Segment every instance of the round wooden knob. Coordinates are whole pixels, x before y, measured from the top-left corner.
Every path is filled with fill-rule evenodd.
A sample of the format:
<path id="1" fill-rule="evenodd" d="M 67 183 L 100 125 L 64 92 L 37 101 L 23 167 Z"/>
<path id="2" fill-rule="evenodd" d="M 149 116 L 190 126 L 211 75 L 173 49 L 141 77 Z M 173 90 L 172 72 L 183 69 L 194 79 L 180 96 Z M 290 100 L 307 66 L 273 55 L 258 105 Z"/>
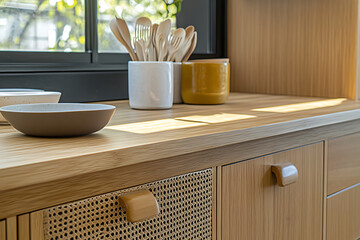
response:
<path id="1" fill-rule="evenodd" d="M 277 180 L 277 184 L 282 187 L 283 187 L 296 182 L 298 179 L 298 171 L 295 165 L 294 165 L 290 163 L 284 163 L 282 164 L 276 164 L 271 166 L 271 170 L 275 175 Z"/>

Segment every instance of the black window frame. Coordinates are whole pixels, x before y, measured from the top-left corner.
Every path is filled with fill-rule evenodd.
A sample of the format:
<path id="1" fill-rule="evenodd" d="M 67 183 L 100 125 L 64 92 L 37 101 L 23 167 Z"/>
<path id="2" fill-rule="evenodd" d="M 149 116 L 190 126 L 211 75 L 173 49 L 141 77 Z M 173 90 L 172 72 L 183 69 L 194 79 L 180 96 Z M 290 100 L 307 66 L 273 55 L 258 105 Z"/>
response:
<path id="1" fill-rule="evenodd" d="M 54 90 L 63 92 L 61 102 L 88 102 L 127 99 L 127 62 L 131 60 L 128 54 L 120 53 L 99 53 L 97 47 L 97 1 L 91 0 L 85 0 L 85 52 L 73 52 L 69 53 L 57 52 L 0 51 L 0 88 L 20 87 L 21 88 L 39 88 L 47 90 Z M 211 18 L 209 19 L 216 27 L 211 39 L 215 47 L 215 51 L 210 54 L 193 54 L 192 59 L 211 58 L 219 58 L 227 56 L 226 42 L 227 30 L 227 16 L 226 12 L 227 4 L 226 0 L 211 0 Z"/>

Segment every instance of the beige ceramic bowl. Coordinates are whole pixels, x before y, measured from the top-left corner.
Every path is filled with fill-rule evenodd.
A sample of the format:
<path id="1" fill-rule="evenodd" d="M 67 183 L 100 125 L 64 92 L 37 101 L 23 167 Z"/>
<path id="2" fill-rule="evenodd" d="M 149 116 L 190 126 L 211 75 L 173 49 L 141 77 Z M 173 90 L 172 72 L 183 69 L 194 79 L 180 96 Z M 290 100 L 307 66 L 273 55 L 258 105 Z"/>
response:
<path id="1" fill-rule="evenodd" d="M 51 137 L 69 137 L 87 135 L 98 131 L 105 127 L 112 117 L 115 111 L 115 107 L 110 105 L 97 104 L 58 103 L 60 104 L 24 104 L 7 106 L 0 108 L 0 111 L 13 127 L 19 131 L 30 136 Z"/>
<path id="2" fill-rule="evenodd" d="M 60 92 L 48 92 L 40 91 L 32 92 L 34 91 L 18 92 L 13 92 L 15 91 L 9 92 L 1 92 L 0 90 L 0 107 L 11 105 L 20 104 L 41 103 L 58 103 L 60 98 L 61 94 Z M 0 113 L 0 123 L 2 124 L 7 123 L 7 122 Z"/>

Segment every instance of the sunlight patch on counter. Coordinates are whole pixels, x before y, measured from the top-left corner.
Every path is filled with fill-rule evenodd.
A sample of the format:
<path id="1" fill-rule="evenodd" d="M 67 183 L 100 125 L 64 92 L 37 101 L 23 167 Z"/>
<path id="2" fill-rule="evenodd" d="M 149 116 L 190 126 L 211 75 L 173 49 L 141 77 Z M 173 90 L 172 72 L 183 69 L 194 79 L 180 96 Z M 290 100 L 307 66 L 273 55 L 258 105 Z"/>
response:
<path id="1" fill-rule="evenodd" d="M 344 98 L 340 98 L 338 99 L 333 99 L 325 100 L 310 102 L 295 104 L 286 105 L 270 107 L 254 109 L 251 110 L 254 111 L 269 112 L 282 113 L 286 113 L 299 111 L 310 110 L 319 108 L 330 107 L 334 106 L 339 105 L 348 99 Z"/>
<path id="2" fill-rule="evenodd" d="M 237 114 L 219 113 L 221 114 L 205 115 L 196 115 L 184 117 L 176 118 L 178 120 L 190 121 L 206 123 L 220 123 L 232 121 L 242 120 L 247 119 L 254 118 L 257 116 L 241 114 Z"/>
<path id="3" fill-rule="evenodd" d="M 133 133 L 144 134 L 153 133 L 166 131 L 186 128 L 202 126 L 207 125 L 206 123 L 193 122 L 177 120 L 175 119 L 159 119 L 161 120 L 157 120 L 142 122 L 133 123 L 110 126 L 105 127 L 105 129 L 108 129 L 129 132 Z"/>

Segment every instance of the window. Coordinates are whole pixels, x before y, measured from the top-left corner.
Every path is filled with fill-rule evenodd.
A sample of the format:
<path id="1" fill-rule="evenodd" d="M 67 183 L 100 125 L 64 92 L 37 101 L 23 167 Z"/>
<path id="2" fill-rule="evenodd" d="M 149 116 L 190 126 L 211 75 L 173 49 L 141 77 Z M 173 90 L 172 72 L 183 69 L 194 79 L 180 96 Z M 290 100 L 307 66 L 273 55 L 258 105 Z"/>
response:
<path id="1" fill-rule="evenodd" d="M 147 17 L 154 23 L 159 23 L 169 17 L 172 21 L 173 27 L 176 27 L 176 16 L 177 11 L 174 6 L 169 9 L 173 12 L 167 12 L 164 6 L 164 0 L 144 0 L 140 1 L 118 0 L 99 0 L 98 3 L 98 25 L 99 53 L 110 52 L 116 52 L 127 53 L 126 49 L 119 43 L 113 35 L 109 27 L 109 23 L 112 18 L 116 15 L 126 20 L 129 27 L 130 32 L 134 34 L 134 28 L 137 17 Z"/>
<path id="2" fill-rule="evenodd" d="M 178 0 L 50 0 L 0 0 L 0 87 L 19 87 L 40 88 L 48 90 L 57 90 L 63 92 L 62 101 L 73 101 L 78 102 L 123 99 L 127 98 L 127 63 L 130 59 L 125 49 L 114 37 L 108 25 L 114 14 L 126 19 L 131 32 L 137 18 L 141 16 L 148 16 L 154 23 L 158 23 L 167 18 L 172 20 L 173 27 L 184 27 L 193 24 L 198 32 L 198 46 L 195 52 L 195 58 L 216 57 L 224 57 L 226 52 L 225 37 L 225 16 L 226 0 L 182 0 L 180 13 Z"/>
<path id="3" fill-rule="evenodd" d="M 0 2 L 0 50 L 37 51 L 46 51 L 85 52 L 85 10 L 83 1 L 68 0 L 64 1 L 48 0 L 50 1 L 38 0 L 4 0 Z"/>

